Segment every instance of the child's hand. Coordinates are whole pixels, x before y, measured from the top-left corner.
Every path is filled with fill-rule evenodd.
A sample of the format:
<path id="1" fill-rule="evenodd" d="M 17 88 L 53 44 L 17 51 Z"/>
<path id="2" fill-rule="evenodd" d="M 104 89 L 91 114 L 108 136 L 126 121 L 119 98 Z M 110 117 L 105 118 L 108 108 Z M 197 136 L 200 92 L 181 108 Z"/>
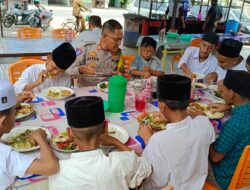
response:
<path id="1" fill-rule="evenodd" d="M 42 84 L 45 80 L 47 77 L 47 71 L 43 70 L 39 73 L 37 81 L 38 84 Z"/>
<path id="2" fill-rule="evenodd" d="M 144 68 L 143 66 L 143 71 L 146 72 L 151 72 L 151 68 L 147 66 L 145 66 Z"/>
<path id="3" fill-rule="evenodd" d="M 148 144 L 149 139 L 150 139 L 153 134 L 153 133 L 152 129 L 148 126 L 146 125 L 140 124 L 140 126 L 138 130 L 138 134 L 141 136 L 145 143 L 146 144 Z"/>
<path id="4" fill-rule="evenodd" d="M 38 144 L 42 141 L 46 141 L 47 134 L 46 134 L 45 130 L 44 130 L 40 128 L 35 130 L 31 133 L 31 135 L 33 140 Z"/>
<path id="5" fill-rule="evenodd" d="M 32 92 L 28 91 L 23 91 L 20 95 L 19 93 L 18 100 L 20 102 L 31 102 L 34 97 L 34 94 Z"/>
<path id="6" fill-rule="evenodd" d="M 151 73 L 147 71 L 143 72 L 142 76 L 146 79 L 150 77 L 151 77 Z"/>

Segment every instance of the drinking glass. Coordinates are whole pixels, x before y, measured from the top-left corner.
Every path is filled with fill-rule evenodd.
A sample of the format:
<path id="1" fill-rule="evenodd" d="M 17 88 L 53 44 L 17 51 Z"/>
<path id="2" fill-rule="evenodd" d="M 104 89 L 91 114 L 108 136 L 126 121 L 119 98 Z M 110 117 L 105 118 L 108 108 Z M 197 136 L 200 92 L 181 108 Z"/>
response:
<path id="1" fill-rule="evenodd" d="M 135 105 L 136 111 L 141 112 L 145 111 L 146 109 L 146 97 L 143 93 L 139 93 L 135 95 Z"/>

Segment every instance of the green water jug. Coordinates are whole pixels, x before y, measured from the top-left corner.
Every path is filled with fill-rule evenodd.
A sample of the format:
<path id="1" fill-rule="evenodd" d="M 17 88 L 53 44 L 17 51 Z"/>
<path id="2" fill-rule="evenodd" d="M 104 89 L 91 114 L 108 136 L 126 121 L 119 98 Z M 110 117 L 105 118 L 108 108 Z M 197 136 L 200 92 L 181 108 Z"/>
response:
<path id="1" fill-rule="evenodd" d="M 126 92 L 127 83 L 127 79 L 120 75 L 115 75 L 109 78 L 108 96 L 109 110 L 111 112 L 118 113 L 123 111 L 124 109 L 124 103 Z"/>

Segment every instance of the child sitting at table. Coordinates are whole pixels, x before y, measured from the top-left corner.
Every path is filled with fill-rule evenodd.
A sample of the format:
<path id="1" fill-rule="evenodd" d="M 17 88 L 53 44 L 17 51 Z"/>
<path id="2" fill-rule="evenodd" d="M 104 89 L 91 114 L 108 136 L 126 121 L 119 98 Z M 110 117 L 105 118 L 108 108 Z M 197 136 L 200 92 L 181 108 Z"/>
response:
<path id="1" fill-rule="evenodd" d="M 38 129 L 32 132 L 32 137 L 35 142 L 40 146 L 41 154 L 40 159 L 35 158 L 28 155 L 22 154 L 13 150 L 10 146 L 6 144 L 0 139 L 0 189 L 9 189 L 11 185 L 14 181 L 16 176 L 22 177 L 26 174 L 37 174 L 50 175 L 56 173 L 59 169 L 58 162 L 51 149 L 47 142 L 45 130 Z M 0 81 L 0 128 L 0 138 L 4 133 L 8 133 L 15 125 L 15 116 L 17 100 L 15 95 L 13 86 L 7 81 Z"/>
<path id="2" fill-rule="evenodd" d="M 49 178 L 49 184 L 50 190 L 82 189 L 89 190 L 95 189 L 106 190 L 113 190 L 134 188 L 140 185 L 143 180 L 151 174 L 151 165 L 143 158 L 139 157 L 125 145 L 116 139 L 108 135 L 107 130 L 107 124 L 105 120 L 103 101 L 100 97 L 94 96 L 87 96 L 83 97 L 78 97 L 70 100 L 65 103 L 65 107 L 67 115 L 67 120 L 70 127 L 68 130 L 69 137 L 73 139 L 75 144 L 78 145 L 79 151 L 71 154 L 71 158 L 68 160 L 60 160 L 59 163 L 60 171 Z M 108 146 L 113 145 L 123 152 L 112 152 L 107 155 L 105 155 L 100 147 L 100 139 L 103 146 Z"/>
<path id="3" fill-rule="evenodd" d="M 130 74 L 131 74 L 133 78 L 139 78 L 143 77 L 144 78 L 148 78 L 151 76 L 159 76 L 163 74 L 164 74 L 161 67 L 161 61 L 155 56 L 154 56 L 156 48 L 156 42 L 153 38 L 149 37 L 144 37 L 141 43 L 140 48 L 140 53 L 141 55 L 136 57 L 136 58 L 132 63 L 130 69 Z"/>
<path id="4" fill-rule="evenodd" d="M 215 135 L 214 130 L 208 118 L 204 116 L 199 116 L 193 119 L 187 115 L 186 110 L 190 99 L 191 81 L 187 76 L 173 75 L 165 75 L 158 77 L 157 86 L 157 96 L 159 101 L 158 104 L 161 112 L 168 121 L 166 129 L 153 134 L 152 129 L 144 124 L 140 126 L 138 133 L 144 140 L 146 147 L 143 152 L 142 156 L 149 160 L 153 168 L 153 172 L 150 178 L 145 184 L 145 190 L 161 189 L 169 184 L 178 190 L 201 190 L 206 180 L 208 168 L 208 158 L 209 146 L 215 139 Z"/>
<path id="5" fill-rule="evenodd" d="M 224 123 L 221 131 L 219 136 L 216 140 L 212 145 L 210 149 L 210 154 L 209 156 L 212 162 L 212 167 L 213 175 L 210 175 L 210 180 L 221 187 L 220 188 L 224 190 L 228 189 L 231 180 L 237 165 L 244 149 L 244 147 L 250 144 L 250 79 L 250 75 L 248 72 L 244 71 L 228 70 L 224 80 L 219 83 L 219 88 L 224 98 L 226 104 L 213 103 L 209 105 L 214 111 L 218 111 L 222 112 L 227 110 L 231 110 L 231 117 Z M 213 176 L 215 177 L 215 181 L 213 181 Z"/>
<path id="6" fill-rule="evenodd" d="M 70 43 L 65 42 L 53 50 L 51 54 L 47 56 L 47 64 L 36 64 L 32 65 L 25 70 L 17 81 L 14 85 L 15 92 L 20 93 L 25 90 L 26 91 L 33 91 L 34 93 L 41 92 L 42 90 L 52 86 L 61 86 L 70 87 L 70 83 L 71 79 L 70 75 L 66 74 L 65 71 L 69 68 L 76 58 L 76 54 L 74 49 Z"/>

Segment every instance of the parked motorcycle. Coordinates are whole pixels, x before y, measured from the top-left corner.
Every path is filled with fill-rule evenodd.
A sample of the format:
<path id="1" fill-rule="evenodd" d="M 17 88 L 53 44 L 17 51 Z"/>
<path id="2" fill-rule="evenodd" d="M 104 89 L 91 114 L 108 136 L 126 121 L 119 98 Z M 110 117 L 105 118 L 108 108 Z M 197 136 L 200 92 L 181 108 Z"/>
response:
<path id="1" fill-rule="evenodd" d="M 31 10 L 23 11 L 22 13 L 21 6 L 19 4 L 15 4 L 14 8 L 11 8 L 10 10 L 5 17 L 3 23 L 5 27 L 11 27 L 13 24 L 18 25 L 29 25 L 30 23 L 30 19 L 34 16 L 35 10 Z"/>
<path id="2" fill-rule="evenodd" d="M 29 25 L 32 27 L 40 27 L 45 31 L 47 30 L 50 25 L 50 21 L 51 23 L 53 13 L 52 10 L 48 11 L 47 10 L 43 10 L 42 13 L 39 9 L 33 10 L 21 11 L 21 8 L 17 3 L 14 8 L 10 9 L 9 13 L 8 13 L 4 19 L 3 23 L 5 27 L 11 27 L 13 24 L 18 25 Z"/>
<path id="3" fill-rule="evenodd" d="M 48 11 L 41 12 L 38 10 L 36 10 L 34 15 L 35 16 L 30 19 L 30 26 L 33 27 L 41 27 L 45 32 L 48 29 L 53 18 L 52 19 L 53 14 L 52 10 Z"/>

